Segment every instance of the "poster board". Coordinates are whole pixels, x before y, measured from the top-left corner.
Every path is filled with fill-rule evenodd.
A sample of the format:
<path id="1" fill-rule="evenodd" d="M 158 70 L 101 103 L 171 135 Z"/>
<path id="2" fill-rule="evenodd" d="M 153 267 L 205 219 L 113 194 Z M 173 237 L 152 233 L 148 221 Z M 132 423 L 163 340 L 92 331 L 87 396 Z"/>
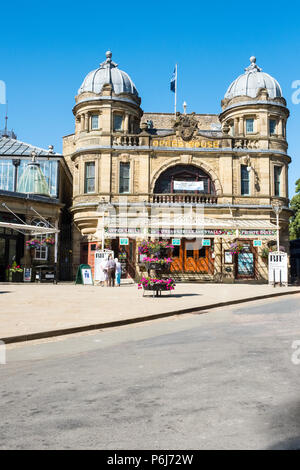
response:
<path id="1" fill-rule="evenodd" d="M 32 272 L 32 268 L 26 268 L 25 266 L 23 274 L 23 278 L 24 282 L 31 282 Z"/>
<path id="2" fill-rule="evenodd" d="M 101 280 L 101 264 L 105 258 L 107 260 L 110 255 L 114 258 L 114 251 L 110 250 L 104 250 L 97 250 L 95 253 L 94 273 L 94 280 L 98 280 L 97 281 Z"/>
<path id="3" fill-rule="evenodd" d="M 81 264 L 78 268 L 76 277 L 75 284 L 92 285 L 93 285 L 93 280 L 92 271 L 90 265 L 85 264 Z"/>

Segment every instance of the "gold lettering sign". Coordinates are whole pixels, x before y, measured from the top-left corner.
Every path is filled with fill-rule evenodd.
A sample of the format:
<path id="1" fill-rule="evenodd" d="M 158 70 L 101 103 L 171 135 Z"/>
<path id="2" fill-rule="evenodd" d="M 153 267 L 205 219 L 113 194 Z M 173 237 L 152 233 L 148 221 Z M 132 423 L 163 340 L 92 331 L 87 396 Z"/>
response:
<path id="1" fill-rule="evenodd" d="M 220 140 L 198 140 L 194 139 L 190 141 L 185 141 L 180 138 L 169 138 L 167 139 L 154 139 L 152 142 L 153 147 L 178 148 L 220 148 Z"/>

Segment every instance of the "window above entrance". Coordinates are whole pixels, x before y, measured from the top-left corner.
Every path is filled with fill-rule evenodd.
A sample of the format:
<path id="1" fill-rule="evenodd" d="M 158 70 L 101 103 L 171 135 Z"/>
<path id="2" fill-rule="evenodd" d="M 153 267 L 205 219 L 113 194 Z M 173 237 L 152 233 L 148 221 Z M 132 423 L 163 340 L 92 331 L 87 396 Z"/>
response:
<path id="1" fill-rule="evenodd" d="M 176 165 L 176 166 L 169 168 L 158 177 L 154 189 L 154 194 L 170 193 L 168 194 L 175 193 L 215 194 L 215 190 L 214 185 L 209 175 L 207 174 L 201 169 L 192 165 Z"/>

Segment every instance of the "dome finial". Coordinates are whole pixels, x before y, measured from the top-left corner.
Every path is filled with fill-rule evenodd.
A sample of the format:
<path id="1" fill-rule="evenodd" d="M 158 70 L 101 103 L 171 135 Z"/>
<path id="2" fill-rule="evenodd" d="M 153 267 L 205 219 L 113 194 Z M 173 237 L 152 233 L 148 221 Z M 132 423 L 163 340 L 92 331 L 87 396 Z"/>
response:
<path id="1" fill-rule="evenodd" d="M 253 72 L 261 72 L 262 70 L 262 68 L 258 67 L 256 64 L 256 58 L 255 56 L 251 56 L 250 59 L 250 65 L 244 69 L 246 73 Z"/>
<path id="2" fill-rule="evenodd" d="M 118 66 L 119 65 L 115 63 L 111 60 L 112 56 L 112 52 L 109 50 L 107 50 L 105 56 L 106 54 L 106 60 L 100 64 L 100 68 L 113 68 Z"/>

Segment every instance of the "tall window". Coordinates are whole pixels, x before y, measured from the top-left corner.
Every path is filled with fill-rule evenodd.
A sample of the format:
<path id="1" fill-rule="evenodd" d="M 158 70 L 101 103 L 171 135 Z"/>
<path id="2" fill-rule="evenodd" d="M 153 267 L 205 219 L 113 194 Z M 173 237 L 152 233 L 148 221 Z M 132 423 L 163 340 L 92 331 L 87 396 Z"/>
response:
<path id="1" fill-rule="evenodd" d="M 39 246 L 41 247 L 35 249 L 34 259 L 39 260 L 44 260 L 44 261 L 48 259 L 48 247 L 46 246 Z M 48 226 L 44 221 L 40 220 L 37 219 L 32 222 L 32 226 L 33 225 L 41 227 L 46 227 Z M 48 235 L 36 235 L 35 238 L 40 241 L 41 241 Z"/>
<path id="2" fill-rule="evenodd" d="M 115 131 L 119 131 L 123 129 L 122 128 L 123 116 L 118 114 L 114 114 L 113 120 L 114 119 L 113 123 L 113 127 Z"/>
<path id="3" fill-rule="evenodd" d="M 279 197 L 280 195 L 280 187 L 281 173 L 282 167 L 280 166 L 274 166 L 274 195 Z"/>
<path id="4" fill-rule="evenodd" d="M 247 165 L 241 165 L 241 195 L 249 195 L 250 193 L 250 172 L 248 172 L 247 167 Z"/>
<path id="5" fill-rule="evenodd" d="M 91 193 L 95 192 L 95 162 L 89 162 L 85 163 L 85 177 L 84 192 L 87 193 Z"/>
<path id="6" fill-rule="evenodd" d="M 246 134 L 249 134 L 254 132 L 254 119 L 246 119 Z"/>
<path id="7" fill-rule="evenodd" d="M 272 135 L 276 134 L 276 120 L 272 119 L 270 119 L 269 122 L 269 129 L 270 135 Z"/>
<path id="8" fill-rule="evenodd" d="M 97 114 L 93 114 L 92 116 L 91 114 L 91 128 L 92 130 L 100 128 L 99 127 L 99 118 Z"/>
<path id="9" fill-rule="evenodd" d="M 122 193 L 129 193 L 130 187 L 130 163 L 126 163 L 122 162 L 120 164 L 120 173 L 119 188 L 119 192 Z"/>
<path id="10" fill-rule="evenodd" d="M 1 158 L 0 163 L 0 189 L 8 191 L 14 191 L 15 168 L 13 164 L 12 160 L 2 160 Z"/>

